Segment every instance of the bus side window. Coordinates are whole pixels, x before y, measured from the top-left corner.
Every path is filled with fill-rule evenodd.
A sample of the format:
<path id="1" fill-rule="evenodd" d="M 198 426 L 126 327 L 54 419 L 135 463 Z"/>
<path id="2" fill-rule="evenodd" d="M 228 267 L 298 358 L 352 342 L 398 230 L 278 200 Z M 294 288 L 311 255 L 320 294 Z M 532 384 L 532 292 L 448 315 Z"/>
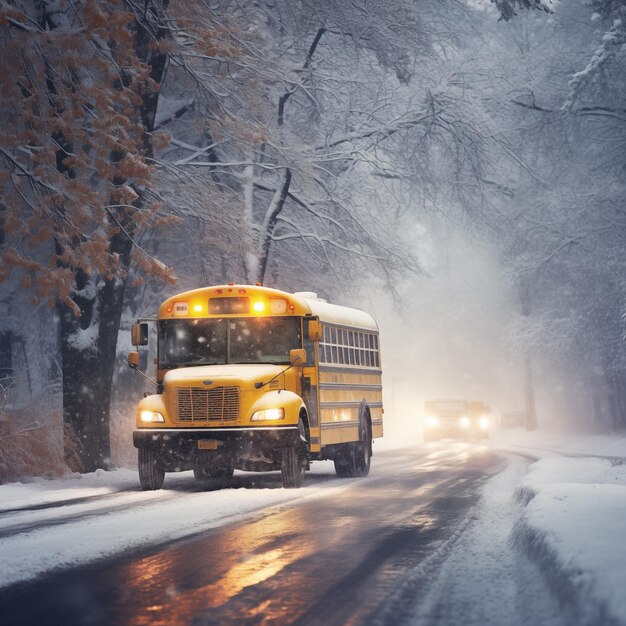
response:
<path id="1" fill-rule="evenodd" d="M 380 367 L 379 347 L 378 342 L 378 336 L 374 334 L 373 339 L 374 347 L 374 351 L 375 367 Z"/>

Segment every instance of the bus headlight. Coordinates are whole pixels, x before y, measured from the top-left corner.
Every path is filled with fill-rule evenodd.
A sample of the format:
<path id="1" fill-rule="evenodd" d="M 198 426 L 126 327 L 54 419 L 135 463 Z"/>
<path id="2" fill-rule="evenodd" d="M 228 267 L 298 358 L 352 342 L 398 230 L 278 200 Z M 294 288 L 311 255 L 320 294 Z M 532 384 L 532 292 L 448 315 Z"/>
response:
<path id="1" fill-rule="evenodd" d="M 268 409 L 257 411 L 251 416 L 251 421 L 283 420 L 285 412 L 283 408 L 272 408 Z"/>
<path id="2" fill-rule="evenodd" d="M 470 421 L 469 417 L 465 416 L 462 416 L 459 421 L 460 426 L 463 428 L 468 428 L 470 425 Z"/>
<path id="3" fill-rule="evenodd" d="M 162 423 L 165 421 L 163 415 L 159 412 L 146 410 L 142 410 L 140 414 L 140 421 L 145 422 L 150 422 L 154 423 L 155 422 Z"/>
<path id="4" fill-rule="evenodd" d="M 484 416 L 480 418 L 479 423 L 481 429 L 486 430 L 489 428 L 489 418 L 485 416 Z"/>
<path id="5" fill-rule="evenodd" d="M 426 419 L 426 426 L 431 428 L 436 427 L 439 425 L 439 419 L 435 416 L 427 416 Z"/>

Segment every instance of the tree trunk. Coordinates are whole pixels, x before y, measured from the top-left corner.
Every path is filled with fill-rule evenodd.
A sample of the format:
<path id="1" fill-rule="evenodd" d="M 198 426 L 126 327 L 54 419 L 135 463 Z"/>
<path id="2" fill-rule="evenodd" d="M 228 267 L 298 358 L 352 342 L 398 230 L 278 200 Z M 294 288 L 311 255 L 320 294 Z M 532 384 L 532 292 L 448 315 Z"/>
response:
<path id="1" fill-rule="evenodd" d="M 63 407 L 66 463 L 75 470 L 87 472 L 110 467 L 110 411 L 112 388 L 117 352 L 117 340 L 123 308 L 127 278 L 115 279 L 96 277 L 95 295 L 89 298 L 74 294 L 74 299 L 81 308 L 81 314 L 78 318 L 67 306 L 59 304 L 63 385 Z M 161 39 L 167 36 L 166 22 L 157 20 L 154 33 L 148 33 L 148 24 L 135 24 L 135 50 L 139 59 L 150 66 L 150 77 L 160 85 L 167 69 L 167 55 L 156 50 L 152 45 L 155 39 Z M 124 217 L 120 214 L 116 219 L 120 227 L 109 243 L 110 252 L 118 254 L 121 267 L 126 271 L 130 268 L 134 230 L 131 215 Z M 143 92 L 139 114 L 143 130 L 144 157 L 153 157 L 151 134 L 154 128 L 159 92 Z M 151 14 L 157 19 L 169 3 L 165 0 L 160 3 L 150 3 Z M 138 209 L 145 203 L 143 190 L 133 186 L 138 198 L 135 204 Z M 78 293 L 86 286 L 87 280 L 83 275 L 76 283 Z M 85 345 L 85 333 L 94 332 L 93 345 Z M 115 184 L 123 185 L 125 181 L 116 179 Z M 124 155 L 114 155 L 114 159 Z"/>
<path id="2" fill-rule="evenodd" d="M 525 410 L 525 426 L 526 430 L 531 431 L 536 430 L 538 426 L 537 421 L 532 360 L 530 351 L 527 347 L 524 352 L 524 388 Z M 521 310 L 524 317 L 530 317 L 532 310 L 532 304 L 531 300 L 529 278 L 525 275 L 520 278 L 519 287 Z"/>
<path id="3" fill-rule="evenodd" d="M 80 326 L 72 311 L 66 307 L 62 307 L 60 319 L 62 368 L 63 384 L 63 408 L 65 451 L 65 460 L 70 470 L 89 472 L 101 467 L 108 468 L 110 452 L 108 410 L 109 406 L 110 386 L 103 378 L 102 369 L 106 369 L 106 364 L 94 345 L 92 349 L 83 349 L 76 347 L 73 340 L 80 334 Z"/>
<path id="4" fill-rule="evenodd" d="M 624 375 L 609 368 L 606 375 L 608 390 L 608 402 L 610 409 L 613 432 L 619 432 L 626 429 L 626 387 Z"/>
<path id="5" fill-rule="evenodd" d="M 105 279 L 93 299 L 82 301 L 83 314 L 78 318 L 66 307 L 61 307 L 61 339 L 63 386 L 63 408 L 65 431 L 65 462 L 75 471 L 91 472 L 98 468 L 110 468 L 110 425 L 109 416 L 116 356 L 117 339 L 122 313 L 126 280 Z M 123 232 L 112 238 L 110 248 L 119 254 L 122 267 L 129 268 L 133 243 Z M 98 328 L 92 345 L 85 345 L 84 332 L 88 335 L 93 328 Z M 76 458 L 80 459 L 81 467 L 74 467 Z"/>
<path id="6" fill-rule="evenodd" d="M 260 230 L 259 254 L 259 258 L 256 282 L 263 284 L 267 267 L 267 264 L 271 246 L 273 233 L 278 217 L 282 211 L 288 194 L 291 181 L 291 172 L 289 168 L 286 168 L 281 178 L 281 182 L 274 194 L 271 202 L 266 212 L 266 215 Z"/>
<path id="7" fill-rule="evenodd" d="M 525 354 L 525 427 L 527 431 L 532 431 L 537 429 L 537 421 L 534 388 L 534 381 L 531 356 L 529 351 L 527 350 Z"/>

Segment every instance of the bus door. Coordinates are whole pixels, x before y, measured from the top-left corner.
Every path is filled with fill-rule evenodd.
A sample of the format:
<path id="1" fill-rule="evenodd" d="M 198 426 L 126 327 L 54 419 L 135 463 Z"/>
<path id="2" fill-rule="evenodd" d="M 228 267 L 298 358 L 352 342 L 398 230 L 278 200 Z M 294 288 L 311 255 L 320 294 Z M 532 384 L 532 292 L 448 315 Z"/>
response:
<path id="1" fill-rule="evenodd" d="M 310 444 L 311 452 L 319 452 L 321 448 L 321 433 L 319 419 L 318 366 L 318 343 L 320 336 L 320 327 L 318 317 L 305 317 L 303 324 L 303 346 L 306 352 L 307 361 L 302 370 L 302 397 L 307 408 L 310 431 Z"/>

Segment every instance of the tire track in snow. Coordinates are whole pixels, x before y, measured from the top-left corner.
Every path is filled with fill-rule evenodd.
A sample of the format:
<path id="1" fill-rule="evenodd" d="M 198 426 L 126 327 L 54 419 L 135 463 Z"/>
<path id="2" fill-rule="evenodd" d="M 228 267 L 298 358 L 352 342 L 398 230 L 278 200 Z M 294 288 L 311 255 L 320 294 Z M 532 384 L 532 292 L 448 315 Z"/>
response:
<path id="1" fill-rule="evenodd" d="M 509 466 L 484 485 L 481 499 L 458 525 L 447 539 L 441 542 L 432 553 L 410 572 L 407 578 L 370 622 L 372 626 L 484 626 L 536 626 L 566 626 L 571 622 L 563 619 L 558 600 L 544 585 L 536 565 L 512 544 L 512 532 L 522 512 L 522 504 L 514 494 L 515 485 L 527 470 L 529 460 L 509 457 Z"/>

